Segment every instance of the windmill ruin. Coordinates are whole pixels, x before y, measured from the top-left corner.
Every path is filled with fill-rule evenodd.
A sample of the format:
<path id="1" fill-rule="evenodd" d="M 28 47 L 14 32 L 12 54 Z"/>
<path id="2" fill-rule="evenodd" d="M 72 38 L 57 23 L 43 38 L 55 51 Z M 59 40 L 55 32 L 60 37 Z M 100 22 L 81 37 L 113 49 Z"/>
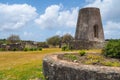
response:
<path id="1" fill-rule="evenodd" d="M 76 31 L 75 36 L 75 40 L 70 44 L 76 49 L 90 49 L 103 48 L 104 44 L 104 34 L 102 24 L 100 12 L 99 8 L 96 8 L 90 7 L 88 8 L 82 8 L 79 12 L 77 23 Z"/>

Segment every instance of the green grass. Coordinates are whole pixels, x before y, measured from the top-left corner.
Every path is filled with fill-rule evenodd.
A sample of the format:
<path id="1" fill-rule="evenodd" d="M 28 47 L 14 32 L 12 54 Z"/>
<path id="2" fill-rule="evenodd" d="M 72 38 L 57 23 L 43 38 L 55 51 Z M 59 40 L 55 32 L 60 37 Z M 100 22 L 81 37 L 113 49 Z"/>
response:
<path id="1" fill-rule="evenodd" d="M 50 54 L 57 52 L 61 52 L 61 49 L 56 48 L 52 48 L 50 49 L 44 49 L 41 51 L 30 51 L 26 52 L 22 51 L 24 52 L 19 51 L 13 52 L 0 52 L 0 80 L 33 80 L 40 79 L 44 80 L 44 77 L 42 71 L 42 60 L 45 55 Z"/>
<path id="2" fill-rule="evenodd" d="M 103 66 L 116 67 L 120 67 L 120 63 L 119 59 L 109 58 L 108 58 L 103 55 L 102 54 L 101 52 L 103 51 L 99 49 L 92 49 L 94 50 L 90 49 L 92 50 L 83 50 L 75 51 L 79 54 L 75 55 L 77 54 L 65 54 L 63 57 L 64 60 L 66 60 L 74 62 L 74 60 L 77 60 L 75 62 L 78 61 L 76 62 L 84 64 L 89 65 L 96 65 Z"/>
<path id="3" fill-rule="evenodd" d="M 73 61 L 79 59 L 74 55 L 70 54 L 67 54 L 63 56 Z"/>
<path id="4" fill-rule="evenodd" d="M 44 49 L 41 51 L 17 51 L 13 52 L 15 51 L 5 52 L 0 52 L 0 80 L 36 80 L 38 79 L 45 80 L 43 75 L 42 68 L 42 60 L 45 55 L 52 54 L 58 52 L 56 53 L 61 52 L 62 52 L 61 49 L 57 48 L 50 48 L 48 49 Z M 100 50 L 88 50 L 85 52 L 96 52 L 100 53 L 102 51 Z M 73 59 L 74 60 L 78 59 L 75 57 L 77 56 L 66 56 Z M 92 58 L 94 58 L 96 61 L 96 57 L 92 56 Z M 110 63 L 108 64 L 107 62 L 106 65 L 111 65 Z M 72 51 L 75 52 L 79 52 L 77 51 Z M 89 57 L 87 58 L 91 58 L 91 56 Z M 116 64 L 117 63 L 113 64 L 116 65 Z"/>

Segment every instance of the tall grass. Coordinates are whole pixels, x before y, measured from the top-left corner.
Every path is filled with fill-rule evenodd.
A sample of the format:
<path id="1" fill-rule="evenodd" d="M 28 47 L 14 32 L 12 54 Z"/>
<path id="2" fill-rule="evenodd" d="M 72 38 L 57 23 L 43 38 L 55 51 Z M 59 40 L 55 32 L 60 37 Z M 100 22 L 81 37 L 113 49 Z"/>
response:
<path id="1" fill-rule="evenodd" d="M 17 51 L 13 52 L 15 51 L 11 52 L 13 51 L 7 52 L 0 52 L 0 80 L 38 80 L 36 79 L 40 80 L 38 79 L 44 80 L 44 77 L 42 71 L 42 60 L 45 55 L 52 54 L 56 52 L 62 52 L 61 49 L 57 48 L 50 48 L 48 49 L 44 49 L 41 51 Z M 96 51 L 94 50 L 89 50 L 91 51 L 87 51 L 89 52 Z M 97 52 L 100 52 L 100 50 L 97 50 Z M 77 50 L 74 51 L 77 52 Z"/>
<path id="2" fill-rule="evenodd" d="M 49 49 L 43 49 L 43 51 L 35 51 L 29 52 L 31 51 L 27 52 L 17 52 L 19 51 L 15 52 L 0 52 L 0 80 L 33 80 L 40 79 L 44 80 L 44 77 L 42 71 L 42 60 L 45 55 L 50 54 L 57 52 L 61 52 L 61 49 L 56 48 L 53 48 Z"/>

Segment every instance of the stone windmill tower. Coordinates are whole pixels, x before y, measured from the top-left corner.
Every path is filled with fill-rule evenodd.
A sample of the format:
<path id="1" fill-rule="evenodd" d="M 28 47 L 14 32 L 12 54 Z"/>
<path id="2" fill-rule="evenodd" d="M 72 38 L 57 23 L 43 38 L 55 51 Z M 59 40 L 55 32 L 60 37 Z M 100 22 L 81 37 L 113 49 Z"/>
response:
<path id="1" fill-rule="evenodd" d="M 76 31 L 75 36 L 75 41 L 73 41 L 73 44 L 76 49 L 85 49 L 98 48 L 102 48 L 104 44 L 104 34 L 102 24 L 100 12 L 99 8 L 87 7 L 89 8 L 82 8 L 79 12 L 78 18 Z"/>

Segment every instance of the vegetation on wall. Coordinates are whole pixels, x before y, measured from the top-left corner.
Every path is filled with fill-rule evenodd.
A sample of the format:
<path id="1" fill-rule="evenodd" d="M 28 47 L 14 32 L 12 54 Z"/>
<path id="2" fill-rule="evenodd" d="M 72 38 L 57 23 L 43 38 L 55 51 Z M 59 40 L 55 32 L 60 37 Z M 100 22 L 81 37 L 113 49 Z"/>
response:
<path id="1" fill-rule="evenodd" d="M 83 56 L 87 53 L 83 50 L 81 50 L 78 52 L 80 56 Z"/>

